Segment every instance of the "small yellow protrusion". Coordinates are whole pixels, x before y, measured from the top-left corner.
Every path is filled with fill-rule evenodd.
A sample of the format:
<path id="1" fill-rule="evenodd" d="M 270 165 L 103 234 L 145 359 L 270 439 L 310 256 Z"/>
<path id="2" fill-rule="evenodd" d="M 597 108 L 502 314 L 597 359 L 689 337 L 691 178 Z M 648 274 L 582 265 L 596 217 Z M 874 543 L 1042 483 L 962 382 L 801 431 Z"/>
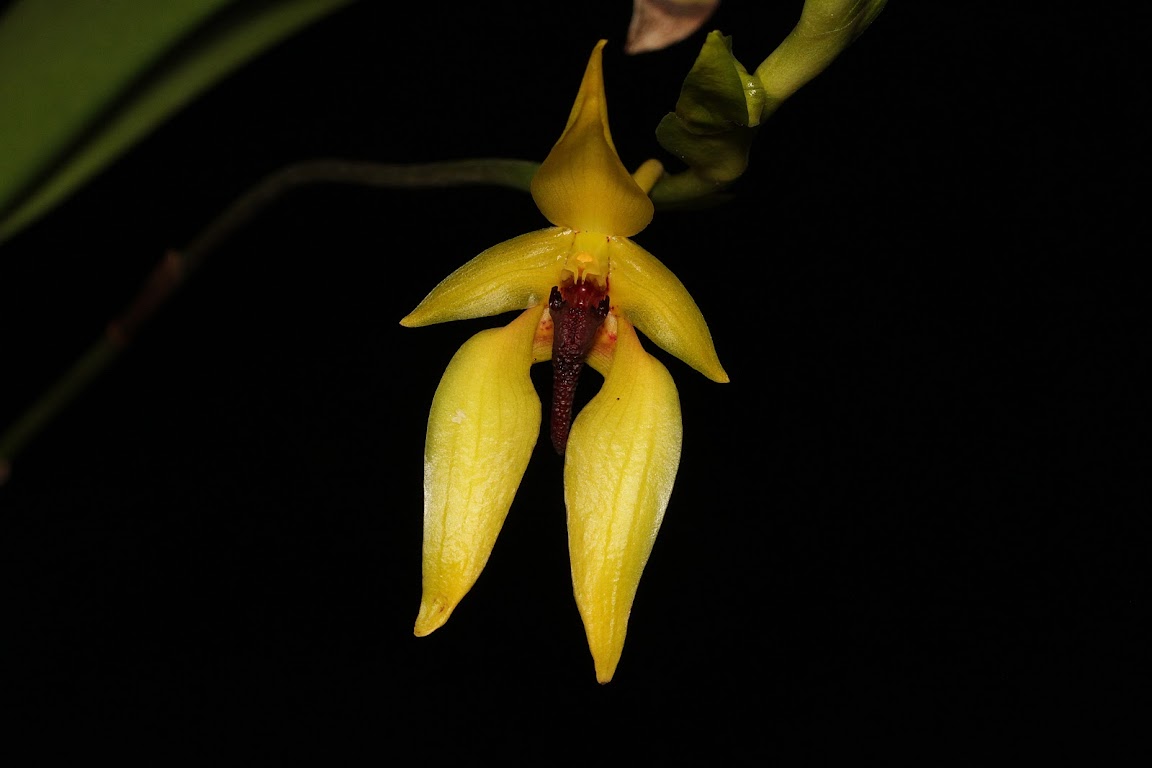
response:
<path id="1" fill-rule="evenodd" d="M 663 175 L 665 170 L 661 162 L 655 159 L 650 159 L 646 161 L 634 172 L 633 177 L 639 187 L 648 195 L 655 185 Z"/>
<path id="2" fill-rule="evenodd" d="M 610 267 L 608 256 L 608 244 L 612 239 L 600 233 L 586 232 L 574 232 L 571 251 L 565 263 L 564 270 L 578 283 L 590 278 L 601 284 L 605 283 Z"/>

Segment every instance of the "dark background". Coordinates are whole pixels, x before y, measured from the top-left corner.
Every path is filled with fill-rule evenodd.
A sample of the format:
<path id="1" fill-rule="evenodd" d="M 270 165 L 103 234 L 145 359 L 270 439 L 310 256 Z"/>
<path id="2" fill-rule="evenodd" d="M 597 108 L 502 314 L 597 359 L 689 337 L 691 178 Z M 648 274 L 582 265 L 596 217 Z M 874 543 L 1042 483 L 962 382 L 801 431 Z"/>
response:
<path id="1" fill-rule="evenodd" d="M 25 734 L 47 728 L 49 750 L 84 735 L 122 750 L 161 739 L 162 755 L 279 760 L 307 754 L 538 759 L 807 756 L 810 763 L 835 750 L 917 764 L 958 764 L 996 753 L 1017 759 L 1077 742 L 1122 751 L 1148 688 L 1135 670 L 1149 647 L 1136 622 L 1149 616 L 1135 452 L 1147 390 L 1136 381 L 1148 287 L 1133 274 L 1130 234 L 1143 219 L 1137 117 L 1146 98 L 1135 70 L 1139 31 L 1120 9 L 1041 12 L 894 0 L 862 39 L 764 125 L 731 204 L 711 210 L 660 214 L 636 240 L 679 274 L 703 310 L 732 383 L 718 386 L 658 350 L 680 387 L 686 440 L 675 490 L 632 614 L 624 656 L 611 685 L 597 686 L 569 582 L 560 462 L 541 439 L 486 572 L 444 628 L 424 640 L 410 635 L 420 595 L 421 458 L 426 414 L 438 378 L 458 345 L 494 318 L 412 330 L 397 323 L 442 276 L 488 246 L 546 224 L 526 194 L 509 190 L 385 191 L 326 186 L 296 193 L 236 236 L 146 330 L 134 348 L 21 456 L 0 496 L 1 685 Z M 7 423 L 101 332 L 167 248 L 181 246 L 248 185 L 288 161 L 334 156 L 396 163 L 499 155 L 541 160 L 560 133 L 592 44 L 610 37 L 605 64 L 613 132 L 627 166 L 661 153 L 651 131 L 673 104 L 704 34 L 658 54 L 623 56 L 628 2 L 554 3 L 357 4 L 306 31 L 211 91 L 47 218 L 0 248 L 0 422 Z M 753 68 L 790 30 L 801 4 L 725 1 L 709 26 L 734 36 L 736 56 Z M 546 401 L 550 371 L 533 372 Z"/>

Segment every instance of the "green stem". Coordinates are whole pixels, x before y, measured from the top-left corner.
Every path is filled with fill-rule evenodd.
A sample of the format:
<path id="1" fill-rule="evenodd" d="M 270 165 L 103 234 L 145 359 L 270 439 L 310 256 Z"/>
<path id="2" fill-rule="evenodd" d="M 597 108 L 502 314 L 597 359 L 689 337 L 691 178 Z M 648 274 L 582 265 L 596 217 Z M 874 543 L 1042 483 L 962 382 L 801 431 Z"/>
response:
<path id="1" fill-rule="evenodd" d="M 656 206 L 662 210 L 697 205 L 703 203 L 719 202 L 723 199 L 720 194 L 726 185 L 708 180 L 690 168 L 682 172 L 674 174 L 664 174 L 652 189 L 650 196 Z"/>
<path id="2" fill-rule="evenodd" d="M 301 187 L 325 183 L 338 183 L 385 188 L 425 188 L 479 185 L 501 186 L 527 191 L 539 163 L 508 159 L 479 159 L 411 165 L 398 165 L 323 159 L 290 165 L 265 177 L 223 211 L 182 252 L 169 251 L 154 269 L 135 298 L 78 360 L 0 435 L 0 486 L 9 477 L 13 459 L 79 394 L 113 362 L 141 328 L 186 279 L 196 269 L 232 235 L 285 194 Z"/>

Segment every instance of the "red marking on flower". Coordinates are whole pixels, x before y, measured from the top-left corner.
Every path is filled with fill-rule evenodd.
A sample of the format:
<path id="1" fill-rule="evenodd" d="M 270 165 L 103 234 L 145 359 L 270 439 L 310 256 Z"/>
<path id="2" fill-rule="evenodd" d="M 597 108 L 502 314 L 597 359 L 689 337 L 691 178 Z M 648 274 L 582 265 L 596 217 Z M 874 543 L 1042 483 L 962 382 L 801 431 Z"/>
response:
<path id="1" fill-rule="evenodd" d="M 570 278 L 551 290 L 549 309 L 554 324 L 552 356 L 554 376 L 550 427 L 552 443 L 557 453 L 563 456 L 570 430 L 575 389 L 586 358 L 592 348 L 596 335 L 609 311 L 610 303 L 606 290 L 589 277 L 577 282 Z"/>

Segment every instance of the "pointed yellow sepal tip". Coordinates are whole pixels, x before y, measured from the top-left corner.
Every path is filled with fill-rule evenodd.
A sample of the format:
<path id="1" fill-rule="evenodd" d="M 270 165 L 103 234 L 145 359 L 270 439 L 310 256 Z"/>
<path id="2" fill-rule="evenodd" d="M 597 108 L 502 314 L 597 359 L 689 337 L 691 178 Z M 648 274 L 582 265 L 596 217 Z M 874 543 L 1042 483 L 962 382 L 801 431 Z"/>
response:
<path id="1" fill-rule="evenodd" d="M 531 191 L 536 204 L 547 219 L 557 226 L 624 237 L 629 237 L 643 230 L 651 220 L 654 210 L 652 202 L 623 165 L 615 149 L 609 128 L 602 70 L 602 50 L 607 41 L 601 40 L 593 50 L 565 130 L 532 181 Z"/>
<path id="2" fill-rule="evenodd" d="M 422 599 L 418 615 L 414 628 L 414 636 L 419 637 L 427 636 L 445 624 L 453 611 L 455 605 L 442 596 Z"/>

